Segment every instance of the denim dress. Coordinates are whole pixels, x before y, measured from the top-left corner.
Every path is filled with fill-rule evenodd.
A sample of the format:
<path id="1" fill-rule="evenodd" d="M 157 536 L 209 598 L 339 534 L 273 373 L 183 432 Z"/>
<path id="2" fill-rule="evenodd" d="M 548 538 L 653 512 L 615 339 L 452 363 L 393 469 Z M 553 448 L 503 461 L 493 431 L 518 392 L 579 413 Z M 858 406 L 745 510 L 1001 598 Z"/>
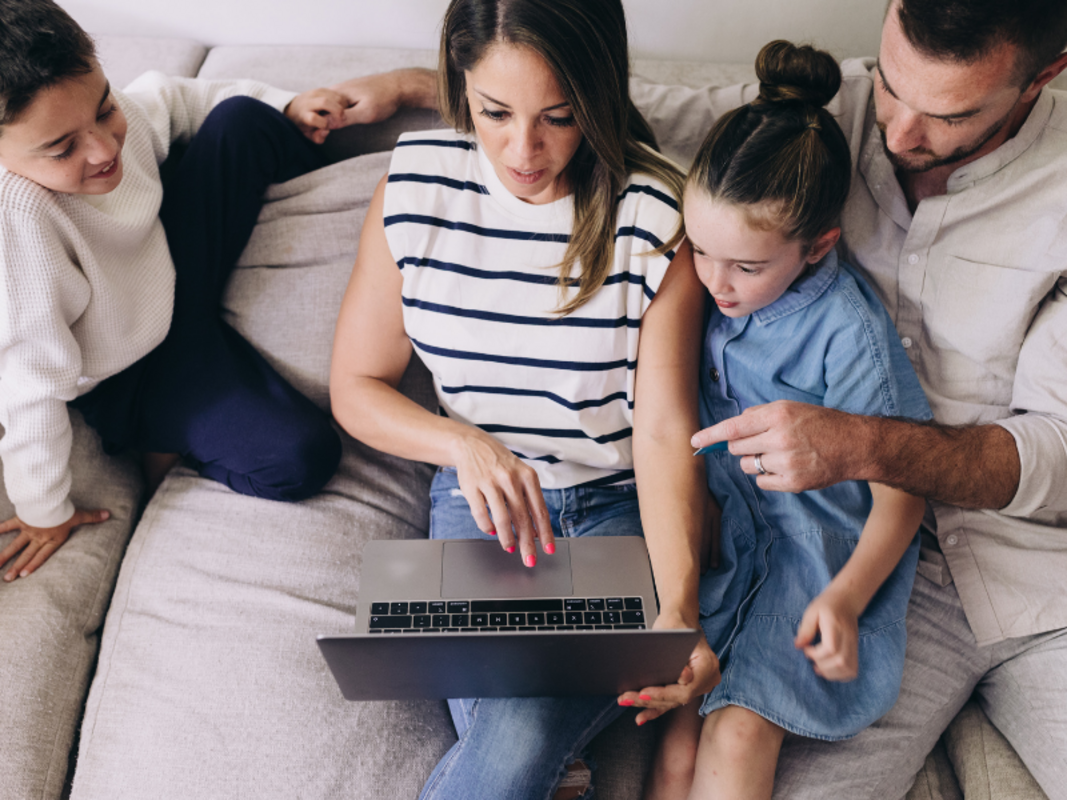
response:
<path id="1" fill-rule="evenodd" d="M 918 557 L 918 536 L 859 619 L 859 675 L 851 682 L 831 682 L 816 675 L 811 662 L 793 644 L 803 612 L 851 556 L 873 503 L 866 482 L 850 481 L 817 491 L 791 493 L 762 491 L 729 452 L 705 455 L 709 486 L 723 510 L 720 566 L 703 577 L 700 588 L 701 624 L 722 665 L 722 682 L 704 699 L 702 715 L 731 704 L 748 708 L 793 733 L 826 741 L 851 737 L 886 713 L 896 700 L 902 676 L 905 650 L 905 616 Z M 700 413 L 704 428 L 740 414 L 747 408 L 785 398 L 864 415 L 930 419 L 930 408 L 890 318 L 870 286 L 832 251 L 771 305 L 743 318 L 727 318 L 715 308 L 707 322 L 702 355 Z"/>

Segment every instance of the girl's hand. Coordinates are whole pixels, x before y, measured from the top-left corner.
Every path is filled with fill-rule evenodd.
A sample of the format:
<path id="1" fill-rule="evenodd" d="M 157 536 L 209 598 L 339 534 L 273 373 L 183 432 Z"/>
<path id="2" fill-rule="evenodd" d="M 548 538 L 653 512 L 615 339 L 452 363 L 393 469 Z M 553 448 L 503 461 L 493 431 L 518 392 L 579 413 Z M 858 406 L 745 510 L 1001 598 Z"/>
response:
<path id="1" fill-rule="evenodd" d="M 687 704 L 695 698 L 699 699 L 717 686 L 721 679 L 718 659 L 709 646 L 705 637 L 701 636 L 676 684 L 660 687 L 647 687 L 639 691 L 626 692 L 618 697 L 619 705 L 640 707 L 645 709 L 634 719 L 639 726 L 673 709 Z M 675 618 L 670 618 L 666 615 L 659 615 L 652 629 L 675 629 L 692 627 Z"/>
<path id="2" fill-rule="evenodd" d="M 858 613 L 851 608 L 847 598 L 825 590 L 809 604 L 802 618 L 795 641 L 795 646 L 802 651 L 813 663 L 815 673 L 828 680 L 846 682 L 855 679 L 858 674 Z M 812 644 L 817 634 L 820 638 L 819 644 Z"/>
<path id="3" fill-rule="evenodd" d="M 52 555 L 67 539 L 73 529 L 81 525 L 99 523 L 109 519 L 110 513 L 106 510 L 76 510 L 72 517 L 60 525 L 49 528 L 37 528 L 26 524 L 14 517 L 0 524 L 0 535 L 16 530 L 21 532 L 0 554 L 0 564 L 4 564 L 16 555 L 20 554 L 10 570 L 2 577 L 5 582 L 13 581 L 17 577 L 25 577 L 32 573 Z"/>
<path id="4" fill-rule="evenodd" d="M 535 566 L 537 558 L 535 540 L 540 539 L 544 552 L 550 555 L 556 551 L 550 519 L 536 472 L 491 436 L 472 429 L 471 434 L 462 438 L 456 448 L 455 461 L 460 489 L 467 501 L 478 528 L 485 533 L 498 536 L 501 546 L 509 552 L 514 552 L 517 543 L 522 561 L 528 567 Z"/>

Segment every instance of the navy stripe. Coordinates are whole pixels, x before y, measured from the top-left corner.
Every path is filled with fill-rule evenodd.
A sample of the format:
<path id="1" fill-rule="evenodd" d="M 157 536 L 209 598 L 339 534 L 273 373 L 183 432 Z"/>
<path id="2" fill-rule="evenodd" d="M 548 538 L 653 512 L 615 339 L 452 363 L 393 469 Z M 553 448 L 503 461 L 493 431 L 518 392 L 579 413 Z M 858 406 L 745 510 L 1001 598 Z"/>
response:
<path id="1" fill-rule="evenodd" d="M 594 488 L 604 486 L 608 486 L 630 480 L 636 477 L 633 469 L 619 471 L 619 472 L 613 475 L 609 475 L 580 484 L 574 488 Z"/>
<path id="2" fill-rule="evenodd" d="M 420 267 L 425 267 L 481 279 L 496 280 L 510 280 L 541 285 L 558 285 L 558 278 L 545 275 L 536 275 L 514 271 L 498 271 L 484 270 L 429 258 L 405 257 L 397 263 L 401 270 L 408 265 Z"/>
<path id="3" fill-rule="evenodd" d="M 590 440 L 600 444 L 611 443 L 632 437 L 632 428 L 628 427 L 612 433 L 594 437 L 581 430 L 569 429 L 554 429 L 532 428 L 505 425 L 481 424 L 477 427 L 488 433 L 505 433 L 540 436 L 548 438 L 581 439 Z"/>
<path id="4" fill-rule="evenodd" d="M 524 241 L 540 241 L 562 243 L 568 243 L 570 239 L 569 234 L 555 234 L 485 228 L 467 223 L 451 221 L 426 215 L 404 214 L 399 214 L 385 217 L 385 228 L 395 224 L 408 223 L 421 224 L 474 234 L 482 237 Z"/>
<path id="5" fill-rule="evenodd" d="M 640 328 L 641 319 L 634 320 L 624 317 L 614 319 L 582 318 L 570 316 L 560 317 L 530 317 L 461 308 L 403 297 L 402 301 L 404 306 L 447 315 L 516 325 L 549 326 L 584 328 L 600 328 L 615 329 L 625 327 Z"/>
<path id="6" fill-rule="evenodd" d="M 562 460 L 557 457 L 549 455 L 535 457 L 531 457 L 515 451 L 510 451 L 517 457 L 523 460 L 530 461 L 539 461 L 551 464 L 555 464 L 562 463 Z"/>
<path id="7" fill-rule="evenodd" d="M 441 390 L 448 394 L 474 393 L 543 398 L 575 411 L 591 408 L 601 407 L 620 400 L 626 401 L 629 407 L 633 405 L 627 399 L 627 392 L 614 393 L 603 398 L 573 402 L 549 391 L 519 389 L 510 387 L 466 385 L 457 387 L 441 386 Z"/>
<path id="8" fill-rule="evenodd" d="M 657 199 L 670 207 L 673 211 L 678 211 L 679 207 L 677 202 L 673 197 L 650 186 L 634 184 L 628 187 L 619 195 L 618 200 L 620 202 L 625 198 L 627 194 L 634 194 L 639 193 L 648 195 Z"/>
<path id="9" fill-rule="evenodd" d="M 397 142 L 396 147 L 417 146 L 430 146 L 461 149 L 470 151 L 474 149 L 474 143 L 460 140 L 413 139 Z"/>
<path id="10" fill-rule="evenodd" d="M 623 368 L 636 369 L 636 362 L 630 362 L 625 359 L 608 362 L 577 362 L 513 357 L 456 350 L 431 346 L 411 338 L 412 343 L 420 349 L 433 355 L 464 360 L 483 361 L 513 365 L 584 372 L 607 371 Z"/>
<path id="11" fill-rule="evenodd" d="M 486 186 L 469 181 L 461 181 L 439 176 L 410 173 L 395 173 L 388 176 L 388 183 L 401 182 L 407 182 L 443 185 L 461 191 L 465 190 L 486 195 L 490 194 Z"/>

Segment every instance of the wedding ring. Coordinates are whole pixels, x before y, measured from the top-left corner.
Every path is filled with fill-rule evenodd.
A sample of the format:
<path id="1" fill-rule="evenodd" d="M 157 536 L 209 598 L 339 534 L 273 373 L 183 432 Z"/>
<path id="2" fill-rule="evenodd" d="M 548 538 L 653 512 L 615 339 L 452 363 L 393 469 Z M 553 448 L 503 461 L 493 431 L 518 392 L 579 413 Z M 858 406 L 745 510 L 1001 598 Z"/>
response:
<path id="1" fill-rule="evenodd" d="M 757 470 L 760 475 L 767 475 L 768 471 L 763 467 L 761 460 L 761 454 L 756 454 L 754 457 L 754 464 Z"/>

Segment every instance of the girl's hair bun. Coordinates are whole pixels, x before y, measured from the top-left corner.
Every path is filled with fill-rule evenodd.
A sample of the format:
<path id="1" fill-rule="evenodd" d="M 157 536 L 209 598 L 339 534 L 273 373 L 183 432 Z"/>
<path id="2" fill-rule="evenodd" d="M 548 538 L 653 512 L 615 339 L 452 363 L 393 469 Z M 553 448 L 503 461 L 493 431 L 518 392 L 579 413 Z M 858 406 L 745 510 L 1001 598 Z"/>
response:
<path id="1" fill-rule="evenodd" d="M 764 45 L 756 59 L 756 73 L 760 83 L 759 99 L 767 103 L 794 102 L 823 107 L 837 94 L 841 84 L 841 71 L 836 61 L 830 54 L 807 45 L 797 46 L 788 41 L 777 40 Z"/>

